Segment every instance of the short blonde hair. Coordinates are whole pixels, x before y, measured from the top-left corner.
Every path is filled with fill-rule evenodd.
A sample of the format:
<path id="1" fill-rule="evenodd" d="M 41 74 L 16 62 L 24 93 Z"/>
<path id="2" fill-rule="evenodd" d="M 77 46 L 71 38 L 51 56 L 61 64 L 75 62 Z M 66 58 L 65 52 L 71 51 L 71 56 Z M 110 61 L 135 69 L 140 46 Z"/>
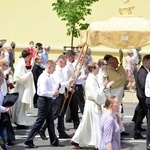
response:
<path id="1" fill-rule="evenodd" d="M 2 58 L 1 60 L 0 58 L 0 67 L 4 64 L 8 64 L 8 61 L 6 59 Z"/>
<path id="2" fill-rule="evenodd" d="M 93 62 L 91 62 L 88 66 L 88 71 L 91 72 L 92 72 L 92 69 L 96 69 L 96 67 L 97 63 Z"/>
<path id="3" fill-rule="evenodd" d="M 105 104 L 105 108 L 109 108 L 110 105 L 114 103 L 114 100 L 118 97 L 114 96 L 109 96 L 111 97 L 107 97 Z"/>

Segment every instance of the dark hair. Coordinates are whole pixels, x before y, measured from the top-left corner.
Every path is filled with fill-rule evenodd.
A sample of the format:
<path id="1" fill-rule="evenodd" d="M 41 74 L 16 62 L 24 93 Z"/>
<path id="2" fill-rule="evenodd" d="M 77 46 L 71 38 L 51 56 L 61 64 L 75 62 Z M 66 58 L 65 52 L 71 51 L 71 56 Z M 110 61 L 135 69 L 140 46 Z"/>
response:
<path id="1" fill-rule="evenodd" d="M 23 50 L 21 56 L 23 58 L 25 58 L 30 55 L 30 52 L 26 50 Z"/>
<path id="2" fill-rule="evenodd" d="M 35 63 L 34 61 L 35 65 L 37 62 L 41 57 L 40 55 L 37 55 L 35 59 Z"/>
<path id="3" fill-rule="evenodd" d="M 35 49 L 36 48 L 42 47 L 42 44 L 40 43 L 36 43 L 35 45 Z"/>
<path id="4" fill-rule="evenodd" d="M 66 52 L 66 56 L 75 56 L 75 52 L 73 50 L 69 50 Z"/>
<path id="5" fill-rule="evenodd" d="M 91 72 L 92 72 L 92 69 L 96 69 L 96 67 L 97 63 L 93 62 L 92 62 L 88 64 L 88 71 Z"/>
<path id="6" fill-rule="evenodd" d="M 108 108 L 114 101 L 115 98 L 116 100 L 116 96 L 109 96 L 111 97 L 107 97 L 105 104 L 105 108 Z"/>
<path id="7" fill-rule="evenodd" d="M 111 54 L 107 54 L 104 56 L 104 60 L 108 61 L 112 56 Z"/>
<path id="8" fill-rule="evenodd" d="M 150 54 L 146 55 L 143 57 L 142 63 L 143 62 L 144 63 L 146 61 L 150 59 Z"/>

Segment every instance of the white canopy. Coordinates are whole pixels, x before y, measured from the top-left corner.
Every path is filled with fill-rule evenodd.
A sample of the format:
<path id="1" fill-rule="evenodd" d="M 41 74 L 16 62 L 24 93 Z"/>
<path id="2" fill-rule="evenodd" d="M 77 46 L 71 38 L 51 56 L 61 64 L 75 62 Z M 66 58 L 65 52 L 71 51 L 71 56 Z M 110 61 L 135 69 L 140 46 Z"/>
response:
<path id="1" fill-rule="evenodd" d="M 118 17 L 114 17 L 109 19 L 105 21 L 94 22 L 90 24 L 88 30 L 85 32 L 81 34 L 81 44 L 86 44 L 90 46 L 95 46 L 102 45 L 113 48 L 124 49 L 136 48 L 145 46 L 149 44 L 150 44 L 150 21 L 145 19 L 142 17 L 125 16 L 122 16 Z"/>

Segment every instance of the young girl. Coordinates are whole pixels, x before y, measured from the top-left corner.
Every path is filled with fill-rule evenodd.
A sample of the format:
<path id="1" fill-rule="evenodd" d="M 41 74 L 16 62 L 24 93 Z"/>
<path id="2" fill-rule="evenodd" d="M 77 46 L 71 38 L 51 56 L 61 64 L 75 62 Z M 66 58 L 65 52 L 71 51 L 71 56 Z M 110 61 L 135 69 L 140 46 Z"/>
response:
<path id="1" fill-rule="evenodd" d="M 117 97 L 113 96 L 107 98 L 105 104 L 106 110 L 107 111 L 103 113 L 101 117 L 100 125 L 101 141 L 100 145 L 99 150 L 120 150 L 120 122 L 118 122 L 118 118 L 120 118 L 116 116 L 117 111 L 118 113 L 119 107 L 119 103 Z"/>

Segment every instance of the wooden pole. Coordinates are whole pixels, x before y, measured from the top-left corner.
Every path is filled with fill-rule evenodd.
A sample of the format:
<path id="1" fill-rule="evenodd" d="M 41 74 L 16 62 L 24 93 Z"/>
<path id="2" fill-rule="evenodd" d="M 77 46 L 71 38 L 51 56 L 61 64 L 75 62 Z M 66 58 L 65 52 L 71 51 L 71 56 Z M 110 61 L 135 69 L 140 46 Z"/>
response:
<path id="1" fill-rule="evenodd" d="M 85 45 L 84 45 L 81 50 L 79 55 L 78 60 L 73 71 L 71 78 L 75 78 L 75 79 L 75 82 L 73 86 L 75 89 L 75 86 L 74 86 L 76 82 L 77 81 L 77 77 L 76 79 L 75 76 L 75 74 L 76 72 L 81 70 L 82 67 L 82 66 L 79 68 L 80 70 L 77 70 L 77 69 L 79 62 L 80 59 L 83 53 L 84 53 L 84 57 L 85 57 L 86 52 L 85 54 L 84 51 Z M 68 97 L 68 94 L 71 86 L 69 83 L 69 86 L 68 86 L 66 94 L 67 96 L 65 97 L 60 110 L 59 112 L 59 116 L 61 116 L 63 110 L 67 99 Z M 71 95 L 68 102 L 70 105 L 70 102 L 69 102 L 71 99 L 73 94 L 71 94 Z M 86 51 L 87 53 L 88 46 L 86 46 Z M 83 64 L 84 58 L 83 58 L 82 63 L 83 66 Z M 69 105 L 67 105 L 67 109 L 65 110 L 67 110 Z"/>
<path id="2" fill-rule="evenodd" d="M 83 47 L 86 48 L 86 49 L 84 53 L 83 59 L 81 63 L 80 67 L 78 71 L 80 71 L 82 68 L 84 61 L 84 59 L 86 55 L 88 48 L 87 44 L 86 46 Z M 69 98 L 66 110 L 67 111 L 69 107 L 73 94 L 72 92 Z M 75 86 L 78 79 L 78 75 L 75 79 L 75 81 L 73 85 L 72 89 L 75 89 Z M 81 57 L 81 56 L 80 55 L 80 57 Z"/>

